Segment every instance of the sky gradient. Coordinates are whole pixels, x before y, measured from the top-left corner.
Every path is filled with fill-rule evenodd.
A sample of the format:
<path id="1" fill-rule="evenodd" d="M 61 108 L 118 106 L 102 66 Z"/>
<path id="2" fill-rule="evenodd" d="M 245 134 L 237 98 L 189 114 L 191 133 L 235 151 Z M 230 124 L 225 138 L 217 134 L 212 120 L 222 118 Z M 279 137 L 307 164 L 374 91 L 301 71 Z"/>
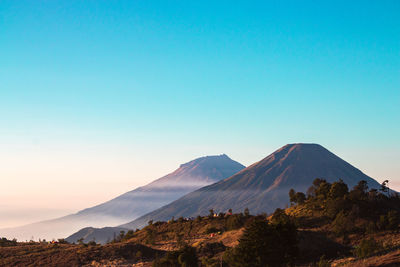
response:
<path id="1" fill-rule="evenodd" d="M 16 225 L 61 215 L 102 202 L 170 172 L 183 163 L 200 156 L 225 153 L 242 164 L 248 165 L 263 158 L 287 143 L 306 142 L 319 143 L 379 182 L 389 178 L 391 186 L 400 190 L 400 34 L 400 1 L 201 1 L 0 1 L 0 128 L 0 227 Z"/>

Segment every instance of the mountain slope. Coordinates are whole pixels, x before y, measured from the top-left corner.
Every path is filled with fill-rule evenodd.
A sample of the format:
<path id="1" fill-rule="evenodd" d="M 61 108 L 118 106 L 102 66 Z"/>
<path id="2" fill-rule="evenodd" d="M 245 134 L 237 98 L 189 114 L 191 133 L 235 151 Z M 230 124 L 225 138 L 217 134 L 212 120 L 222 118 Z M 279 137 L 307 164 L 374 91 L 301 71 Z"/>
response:
<path id="1" fill-rule="evenodd" d="M 186 194 L 206 185 L 211 184 L 231 176 L 245 167 L 241 164 L 231 159 L 226 155 L 202 157 L 181 165 L 177 170 L 142 187 L 135 189 L 104 203 L 61 218 L 41 222 L 15 228 L 4 229 L 0 229 L 0 235 L 10 238 L 16 238 L 20 240 L 29 240 L 32 236 L 36 238 L 44 238 L 48 239 L 65 237 L 75 232 L 84 227 L 90 226 L 95 227 L 114 226 L 133 219 L 173 201 Z"/>
<path id="2" fill-rule="evenodd" d="M 167 220 L 173 217 L 188 217 L 207 214 L 210 208 L 217 212 L 225 211 L 231 208 L 236 212 L 249 208 L 251 213 L 255 214 L 265 212 L 270 212 L 279 207 L 283 208 L 289 202 L 288 191 L 292 188 L 298 191 L 305 192 L 315 178 L 323 178 L 331 182 L 341 179 L 352 188 L 359 180 L 366 180 L 370 187 L 379 188 L 379 183 L 348 163 L 338 157 L 320 145 L 314 144 L 290 144 L 281 148 L 259 162 L 255 163 L 231 177 L 188 194 L 173 202 L 141 217 L 132 222 L 120 226 L 133 229 L 145 226 L 149 220 L 160 221 Z"/>

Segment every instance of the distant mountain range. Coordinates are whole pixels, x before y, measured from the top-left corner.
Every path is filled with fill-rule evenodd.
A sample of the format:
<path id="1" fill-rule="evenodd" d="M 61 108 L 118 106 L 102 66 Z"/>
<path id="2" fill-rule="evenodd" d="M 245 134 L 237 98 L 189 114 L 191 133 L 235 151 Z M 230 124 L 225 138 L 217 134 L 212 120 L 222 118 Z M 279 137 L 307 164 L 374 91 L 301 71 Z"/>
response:
<path id="1" fill-rule="evenodd" d="M 156 209 L 173 201 L 186 194 L 204 186 L 214 183 L 231 176 L 244 168 L 244 166 L 224 155 L 202 157 L 181 165 L 177 170 L 144 186 L 130 191 L 102 204 L 89 208 L 67 216 L 14 228 L 0 229 L 0 236 L 5 236 L 9 238 L 16 238 L 19 240 L 28 240 L 32 237 L 45 239 L 60 238 L 70 235 L 82 228 L 90 226 L 94 227 L 115 226 L 135 219 L 140 216 Z"/>
<path id="2" fill-rule="evenodd" d="M 147 225 L 149 220 L 160 221 L 165 221 L 175 217 L 191 217 L 208 214 L 209 210 L 213 208 L 215 212 L 224 212 L 231 208 L 236 212 L 240 212 L 247 208 L 254 214 L 265 212 L 269 213 L 279 207 L 284 208 L 289 202 L 288 191 L 292 188 L 298 191 L 305 192 L 315 178 L 323 178 L 330 182 L 341 179 L 352 188 L 361 180 L 367 181 L 369 186 L 377 189 L 380 185 L 377 181 L 366 175 L 359 170 L 318 144 L 288 144 L 260 161 L 253 164 L 230 177 L 187 194 L 171 203 L 146 214 L 131 222 L 118 226 L 124 229 L 136 229 Z M 107 236 L 106 232 L 109 231 L 108 239 L 114 230 L 96 229 L 92 228 L 80 231 L 81 238 L 84 235 L 87 241 L 93 240 L 104 241 L 96 234 L 101 232 L 103 237 Z M 76 241 L 71 237 L 69 241 Z M 79 236 L 74 234 L 74 239 Z"/>

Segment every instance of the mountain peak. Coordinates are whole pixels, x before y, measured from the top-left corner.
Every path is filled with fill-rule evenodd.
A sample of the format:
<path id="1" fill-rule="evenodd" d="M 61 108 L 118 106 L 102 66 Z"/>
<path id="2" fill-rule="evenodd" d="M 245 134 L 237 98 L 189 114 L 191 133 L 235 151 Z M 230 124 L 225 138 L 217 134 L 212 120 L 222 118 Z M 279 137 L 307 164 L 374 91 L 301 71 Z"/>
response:
<path id="1" fill-rule="evenodd" d="M 180 165 L 180 168 L 183 167 L 196 164 L 201 164 L 216 163 L 220 163 L 223 161 L 233 161 L 225 154 L 222 154 L 218 155 L 211 155 L 200 157 L 186 163 Z"/>
<path id="2" fill-rule="evenodd" d="M 279 149 L 278 148 L 278 152 L 280 150 L 287 149 L 291 150 L 298 149 L 325 149 L 324 147 L 319 144 L 315 143 L 290 143 L 292 144 L 288 144 Z"/>
<path id="3" fill-rule="evenodd" d="M 187 186 L 191 184 L 198 186 L 199 185 L 204 185 L 216 182 L 231 176 L 246 167 L 231 159 L 225 154 L 220 155 L 214 155 L 201 157 L 180 165 L 179 168 L 170 174 L 159 179 L 150 184 L 152 186 L 164 186 L 165 182 L 169 183 L 174 182 L 181 186 Z"/>
<path id="4" fill-rule="evenodd" d="M 242 211 L 247 207 L 254 213 L 271 212 L 278 207 L 282 208 L 289 203 L 288 191 L 292 188 L 297 191 L 305 192 L 315 178 L 324 178 L 330 183 L 341 179 L 350 187 L 354 186 L 361 180 L 367 181 L 370 188 L 378 188 L 380 184 L 319 144 L 295 143 L 297 144 L 287 144 L 260 161 L 255 163 L 232 176 L 221 181 L 199 189 L 155 211 L 145 215 L 122 227 L 134 228 L 144 226 L 148 220 L 167 220 L 173 216 L 178 217 L 188 217 L 207 214 L 208 210 L 213 209 L 218 212 L 232 208 L 235 211 Z"/>

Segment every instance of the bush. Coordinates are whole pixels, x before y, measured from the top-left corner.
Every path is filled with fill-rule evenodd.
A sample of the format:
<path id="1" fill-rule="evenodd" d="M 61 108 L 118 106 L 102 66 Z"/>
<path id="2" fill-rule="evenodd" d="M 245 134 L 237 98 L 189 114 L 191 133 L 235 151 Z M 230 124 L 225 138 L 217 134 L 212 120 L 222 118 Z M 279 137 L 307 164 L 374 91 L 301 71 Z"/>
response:
<path id="1" fill-rule="evenodd" d="M 368 257 L 372 255 L 382 249 L 382 246 L 378 243 L 372 238 L 368 238 L 370 239 L 364 239 L 360 242 L 359 246 L 355 248 L 354 254 L 359 258 L 363 258 Z"/>
<path id="2" fill-rule="evenodd" d="M 69 244 L 69 242 L 62 238 L 63 239 L 58 239 L 58 243 L 63 244 Z"/>
<path id="3" fill-rule="evenodd" d="M 97 244 L 94 240 L 87 243 L 89 244 L 86 245 L 92 246 L 96 246 Z"/>
<path id="4" fill-rule="evenodd" d="M 229 216 L 226 221 L 226 228 L 228 231 L 238 229 L 242 227 L 244 223 L 242 216 L 238 214 L 234 214 Z"/>
<path id="5" fill-rule="evenodd" d="M 126 234 L 124 236 L 122 240 L 127 240 L 131 239 L 134 235 L 134 231 L 132 230 L 128 230 Z"/>
<path id="6" fill-rule="evenodd" d="M 274 224 L 290 224 L 291 222 L 291 217 L 285 213 L 285 212 L 283 209 L 277 208 L 274 212 L 272 216 L 271 221 Z"/>
<path id="7" fill-rule="evenodd" d="M 324 254 L 322 257 L 321 255 L 319 262 L 317 263 L 317 267 L 330 267 L 331 265 L 329 261 L 329 260 L 326 259 Z"/>
<path id="8" fill-rule="evenodd" d="M 160 259 L 156 259 L 153 263 L 153 267 L 170 267 L 174 266 L 189 267 L 198 267 L 197 262 L 198 260 L 195 248 L 194 248 L 190 246 L 186 246 L 184 247 L 178 251 L 173 251 L 167 252 L 167 253 L 164 257 Z"/>
<path id="9" fill-rule="evenodd" d="M 208 227 L 205 232 L 206 234 L 217 233 L 219 231 L 221 231 L 215 227 Z"/>
<path id="10" fill-rule="evenodd" d="M 197 267 L 197 261 L 198 261 L 196 252 L 195 248 L 194 248 L 190 246 L 186 246 L 180 250 L 179 253 L 178 260 L 179 264 L 183 267 Z"/>
<path id="11" fill-rule="evenodd" d="M 354 223 L 348 215 L 347 215 L 342 211 L 340 211 L 337 215 L 335 219 L 332 223 L 333 228 L 333 232 L 338 236 L 344 235 L 351 231 L 354 227 Z"/>
<path id="12" fill-rule="evenodd" d="M 226 247 L 222 242 L 211 242 L 213 243 L 208 243 L 202 244 L 199 248 L 199 254 L 204 255 L 205 255 L 208 257 L 213 257 L 217 254 L 221 252 L 225 251 Z"/>
<path id="13" fill-rule="evenodd" d="M 248 217 L 249 215 L 250 217 L 250 212 L 248 208 L 245 208 L 244 212 L 244 216 Z"/>
<path id="14" fill-rule="evenodd" d="M 156 232 L 151 228 L 147 227 L 145 228 L 146 234 L 145 240 L 146 244 L 150 244 L 153 245 L 155 244 Z"/>
<path id="15" fill-rule="evenodd" d="M 342 199 L 333 199 L 331 198 L 327 200 L 325 208 L 325 215 L 332 219 L 333 219 L 337 216 L 339 212 L 344 211 L 349 209 L 349 204 L 346 200 Z"/>
<path id="16" fill-rule="evenodd" d="M 386 216 L 387 218 L 387 227 L 385 227 L 389 230 L 394 230 L 398 229 L 400 221 L 400 217 L 398 212 L 394 210 L 392 210 L 388 212 Z"/>
<path id="17" fill-rule="evenodd" d="M 305 193 L 299 192 L 296 193 L 294 189 L 290 189 L 289 193 L 289 197 L 291 204 L 303 204 L 306 199 Z"/>
<path id="18" fill-rule="evenodd" d="M 4 238 L 0 238 L 0 247 L 16 246 L 17 244 L 17 240 L 15 239 L 11 240 L 7 240 L 9 239 L 2 237 Z"/>

